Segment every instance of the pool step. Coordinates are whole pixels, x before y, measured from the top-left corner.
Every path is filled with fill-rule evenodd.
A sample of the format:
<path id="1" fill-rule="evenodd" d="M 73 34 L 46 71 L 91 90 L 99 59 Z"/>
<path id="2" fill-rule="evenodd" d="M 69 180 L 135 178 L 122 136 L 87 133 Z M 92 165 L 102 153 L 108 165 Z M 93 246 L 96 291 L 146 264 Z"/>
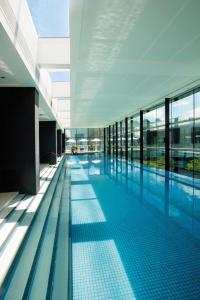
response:
<path id="1" fill-rule="evenodd" d="M 30 273 L 29 282 L 26 287 L 26 290 L 24 295 L 24 299 L 35 299 L 40 300 L 46 298 L 47 289 L 48 285 L 48 278 L 47 274 L 50 274 L 51 261 L 53 253 L 53 250 L 56 232 L 56 228 L 59 211 L 62 191 L 63 186 L 64 176 L 65 169 L 63 168 L 59 177 L 53 198 L 51 202 L 50 206 L 41 235 L 37 250 L 31 272 Z"/>
<path id="2" fill-rule="evenodd" d="M 0 214 L 0 227 L 1 229 L 2 223 L 4 223 L 7 219 L 8 215 L 17 207 L 20 202 L 20 200 L 26 195 L 21 194 L 17 194 L 17 196 L 16 196 L 10 201 L 9 202 L 5 207 L 1 209 Z"/>
<path id="3" fill-rule="evenodd" d="M 0 246 L 1 244 L 0 251 L 0 299 L 3 299 L 5 293 L 11 276 L 11 270 L 15 264 L 21 246 L 30 228 L 36 214 L 37 210 L 43 202 L 44 195 L 50 183 L 51 178 L 53 177 L 56 171 L 59 164 L 58 162 L 57 166 L 51 166 L 44 170 L 42 174 L 41 185 L 39 192 L 36 196 L 30 196 L 18 195 L 15 202 L 11 204 L 1 212 L 2 216 L 1 220 L 3 220 L 0 229 Z"/>
<path id="4" fill-rule="evenodd" d="M 66 169 L 66 174 L 62 194 L 60 209 L 59 217 L 57 225 L 57 239 L 55 244 L 54 257 L 52 261 L 51 272 L 51 276 L 49 279 L 49 283 L 47 299 L 57 300 L 58 299 L 68 299 L 68 292 L 70 288 L 68 285 L 69 281 L 68 275 L 69 273 L 69 264 L 70 266 L 69 257 L 69 246 L 70 248 L 69 239 L 69 209 L 70 187 L 70 178 L 69 169 Z"/>
<path id="5" fill-rule="evenodd" d="M 7 207 L 12 200 L 20 193 L 16 192 L 6 192 L 4 193 L 0 193 L 0 211 L 1 211 L 6 207 Z"/>
<path id="6" fill-rule="evenodd" d="M 15 267 L 7 281 L 7 285 L 4 292 L 2 299 L 18 300 L 25 299 L 67 299 L 67 288 L 68 280 L 67 276 L 68 272 L 68 239 L 69 217 L 68 219 L 69 211 L 68 207 L 69 203 L 69 190 L 68 183 L 69 177 L 66 171 L 64 160 L 63 160 L 58 169 L 51 183 L 34 220 L 28 233 L 23 246 L 18 257 Z M 21 224 L 22 227 L 26 225 L 28 220 L 24 218 Z M 58 285 L 61 293 L 60 295 L 66 295 L 61 298 L 58 295 Z"/>

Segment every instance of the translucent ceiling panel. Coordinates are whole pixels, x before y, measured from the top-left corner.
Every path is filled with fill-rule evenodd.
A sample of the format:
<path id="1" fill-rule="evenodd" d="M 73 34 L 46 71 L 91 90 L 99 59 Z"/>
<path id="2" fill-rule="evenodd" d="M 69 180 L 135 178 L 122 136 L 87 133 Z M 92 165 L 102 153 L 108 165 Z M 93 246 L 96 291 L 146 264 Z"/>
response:
<path id="1" fill-rule="evenodd" d="M 57 110 L 63 112 L 70 111 L 70 100 L 62 100 L 58 99 L 57 104 Z"/>
<path id="2" fill-rule="evenodd" d="M 69 0 L 27 0 L 33 19 L 39 37 L 69 37 Z"/>

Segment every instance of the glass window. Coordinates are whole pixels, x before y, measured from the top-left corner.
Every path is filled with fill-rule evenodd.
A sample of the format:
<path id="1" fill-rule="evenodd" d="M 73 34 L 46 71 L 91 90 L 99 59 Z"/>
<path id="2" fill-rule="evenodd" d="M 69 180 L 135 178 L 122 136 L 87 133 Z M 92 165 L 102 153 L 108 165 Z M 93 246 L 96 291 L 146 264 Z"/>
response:
<path id="1" fill-rule="evenodd" d="M 129 160 L 133 160 L 133 121 L 132 117 L 129 117 L 128 120 L 128 158 Z"/>
<path id="2" fill-rule="evenodd" d="M 170 152 L 170 170 L 174 172 L 199 179 L 200 177 L 200 89 L 188 93 L 181 97 L 172 99 L 170 102 L 170 125 L 169 129 L 170 137 L 170 142 L 169 146 Z M 144 111 L 143 118 L 143 159 L 144 163 L 152 167 L 165 169 L 165 106 L 163 102 L 163 105 Z M 132 161 L 140 161 L 140 114 L 128 118 L 128 159 Z M 126 142 L 125 123 L 125 119 L 111 127 L 111 142 L 113 154 L 116 154 L 116 142 L 118 142 L 118 156 L 125 158 Z M 116 136 L 116 125 L 118 128 L 118 136 Z M 197 180 L 198 185 L 200 181 Z"/>
<path id="3" fill-rule="evenodd" d="M 76 145 L 78 153 L 91 152 L 102 152 L 104 149 L 104 129 L 102 128 L 78 128 L 74 129 L 69 129 L 66 144 L 66 148 L 67 152 L 71 153 L 71 147 Z"/>
<path id="4" fill-rule="evenodd" d="M 118 129 L 118 156 L 121 157 L 122 155 L 122 132 L 121 134 L 122 130 L 122 126 L 121 122 L 119 122 L 117 123 Z"/>
<path id="5" fill-rule="evenodd" d="M 116 127 L 115 123 L 112 127 L 113 133 L 113 155 L 116 155 Z"/>
<path id="6" fill-rule="evenodd" d="M 125 126 L 125 120 L 124 120 L 121 122 L 122 126 L 122 131 L 120 132 L 122 132 L 121 136 L 122 150 L 122 158 L 125 158 L 125 153 L 126 141 Z"/>
<path id="7" fill-rule="evenodd" d="M 200 92 L 197 92 L 195 95 L 195 102 L 194 107 L 195 105 L 194 118 L 195 116 L 193 132 L 194 152 L 194 177 L 196 178 L 200 178 Z M 199 184 L 200 186 L 200 183 Z"/>
<path id="8" fill-rule="evenodd" d="M 193 119 L 193 95 L 189 95 L 179 100 L 174 99 L 176 100 L 171 104 L 171 123 L 176 123 L 182 121 L 186 121 L 192 119 Z"/>
<path id="9" fill-rule="evenodd" d="M 133 134 L 132 140 L 133 138 L 133 144 L 132 153 L 133 161 L 140 161 L 140 116 L 138 115 L 132 117 Z"/>
<path id="10" fill-rule="evenodd" d="M 150 111 L 144 112 L 143 119 L 144 125 L 143 130 L 144 146 L 143 150 L 144 160 L 143 158 L 144 163 L 157 168 L 165 168 L 165 109 L 164 105 L 159 107 L 158 107 Z"/>
<path id="11" fill-rule="evenodd" d="M 184 175 L 193 176 L 193 166 L 194 160 L 193 162 L 194 148 L 193 140 L 194 122 L 194 100 L 193 94 L 190 94 L 181 99 L 175 100 L 170 104 L 171 109 L 169 110 L 171 111 L 170 116 L 171 116 L 170 121 L 171 124 L 170 129 L 170 158 L 171 170 L 174 172 L 179 173 Z"/>

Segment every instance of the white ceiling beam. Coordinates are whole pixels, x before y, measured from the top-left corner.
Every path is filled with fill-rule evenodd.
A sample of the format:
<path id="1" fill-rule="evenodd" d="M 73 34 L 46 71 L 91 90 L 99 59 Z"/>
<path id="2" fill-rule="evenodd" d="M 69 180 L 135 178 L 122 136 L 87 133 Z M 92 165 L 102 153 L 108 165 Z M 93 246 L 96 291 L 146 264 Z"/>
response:
<path id="1" fill-rule="evenodd" d="M 70 67 L 70 38 L 39 38 L 38 41 L 38 64 L 41 68 L 52 69 L 50 70 L 57 69 L 65 69 Z"/>

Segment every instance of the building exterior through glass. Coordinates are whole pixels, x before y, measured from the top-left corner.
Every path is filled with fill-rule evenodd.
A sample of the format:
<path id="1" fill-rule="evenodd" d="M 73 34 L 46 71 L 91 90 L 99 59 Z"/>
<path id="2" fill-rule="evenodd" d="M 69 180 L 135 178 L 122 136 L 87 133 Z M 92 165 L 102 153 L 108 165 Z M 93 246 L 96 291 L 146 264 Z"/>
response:
<path id="1" fill-rule="evenodd" d="M 128 160 L 135 162 L 141 162 L 146 166 L 154 167 L 156 172 L 157 169 L 165 169 L 172 172 L 195 178 L 200 178 L 200 92 L 197 88 L 182 95 L 169 99 L 169 102 L 164 101 L 155 107 L 147 109 L 127 118 L 127 126 L 126 119 L 122 120 L 111 125 L 105 130 L 106 134 L 106 151 L 112 155 L 116 155 L 122 158 L 128 158 Z M 168 109 L 170 114 L 166 114 Z"/>

